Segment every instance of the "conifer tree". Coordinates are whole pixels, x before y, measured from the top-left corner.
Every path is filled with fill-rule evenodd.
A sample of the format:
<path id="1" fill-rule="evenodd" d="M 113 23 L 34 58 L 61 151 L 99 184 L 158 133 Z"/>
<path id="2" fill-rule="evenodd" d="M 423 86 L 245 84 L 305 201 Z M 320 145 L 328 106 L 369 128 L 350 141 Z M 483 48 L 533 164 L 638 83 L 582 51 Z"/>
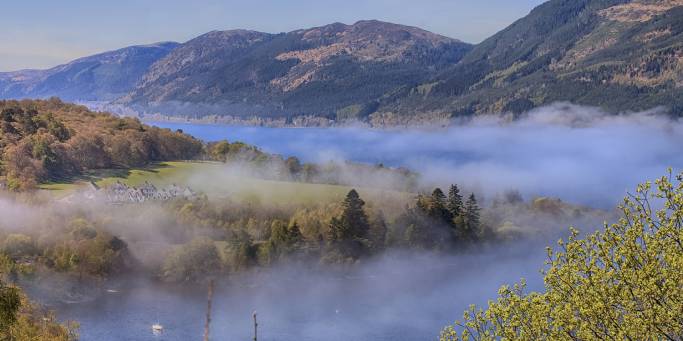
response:
<path id="1" fill-rule="evenodd" d="M 357 257 L 362 250 L 363 246 L 363 242 L 368 235 L 369 227 L 368 217 L 363 209 L 365 203 L 359 196 L 356 190 L 352 189 L 347 195 L 342 205 L 343 210 L 341 215 L 332 219 L 330 223 L 329 240 L 342 255 L 346 257 Z"/>
<path id="2" fill-rule="evenodd" d="M 386 239 L 387 233 L 387 227 L 383 212 L 379 211 L 373 218 L 370 225 L 370 230 L 368 234 L 368 239 L 370 240 L 373 251 L 378 251 L 382 250 L 385 246 Z"/>
<path id="3" fill-rule="evenodd" d="M 463 199 L 456 184 L 451 185 L 449 190 L 447 203 L 447 207 L 453 218 L 457 217 L 462 214 L 463 210 Z"/>
<path id="4" fill-rule="evenodd" d="M 480 226 L 480 209 L 478 205 L 474 194 L 472 193 L 469 197 L 465 205 L 465 222 L 467 226 L 467 231 L 470 238 L 474 238 L 477 236 Z"/>
<path id="5" fill-rule="evenodd" d="M 356 190 L 352 189 L 347 195 L 342 205 L 343 209 L 343 212 L 340 218 L 342 224 L 346 225 L 344 229 L 347 233 L 346 238 L 362 238 L 366 237 L 369 227 L 368 218 L 363 208 L 365 203 L 359 196 Z"/>
<path id="6" fill-rule="evenodd" d="M 431 198 L 428 212 L 430 216 L 441 221 L 445 221 L 450 223 L 452 219 L 451 213 L 448 211 L 447 206 L 446 197 L 443 192 L 440 188 L 436 188 L 433 192 Z"/>

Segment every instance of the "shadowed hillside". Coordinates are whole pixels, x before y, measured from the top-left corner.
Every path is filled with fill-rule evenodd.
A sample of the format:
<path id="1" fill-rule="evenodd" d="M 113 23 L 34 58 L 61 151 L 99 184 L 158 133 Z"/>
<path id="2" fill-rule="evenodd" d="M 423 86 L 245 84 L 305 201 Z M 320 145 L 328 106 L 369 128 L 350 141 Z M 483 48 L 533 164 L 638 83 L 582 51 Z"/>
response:
<path id="1" fill-rule="evenodd" d="M 537 106 L 558 101 L 570 101 L 577 104 L 598 106 L 613 112 L 645 110 L 660 106 L 667 107 L 672 114 L 683 114 L 683 1 L 677 0 L 654 1 L 648 0 L 551 0 L 534 9 L 530 14 L 478 45 L 458 63 L 431 80 L 415 87 L 408 86 L 383 103 L 376 118 L 398 121 L 410 121 L 418 112 L 427 117 L 449 117 L 474 114 L 507 112 L 520 113 Z"/>

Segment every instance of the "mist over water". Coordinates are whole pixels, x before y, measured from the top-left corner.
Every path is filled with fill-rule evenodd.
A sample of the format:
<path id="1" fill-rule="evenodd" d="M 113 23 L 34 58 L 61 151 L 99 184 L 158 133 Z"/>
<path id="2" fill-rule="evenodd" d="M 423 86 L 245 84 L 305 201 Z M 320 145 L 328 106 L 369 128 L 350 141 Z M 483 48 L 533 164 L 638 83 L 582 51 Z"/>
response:
<path id="1" fill-rule="evenodd" d="M 182 130 L 206 141 L 225 139 L 253 144 L 269 152 L 298 157 L 304 161 L 348 160 L 406 167 L 421 173 L 420 182 L 424 187 L 457 183 L 468 192 L 475 191 L 486 204 L 496 195 L 510 189 L 519 189 L 527 200 L 535 196 L 555 196 L 565 201 L 612 209 L 624 194 L 639 183 L 663 175 L 667 167 L 682 170 L 683 124 L 652 112 L 610 116 L 595 109 L 559 104 L 537 110 L 516 121 L 487 117 L 440 129 L 296 128 L 240 127 L 169 123 L 154 123 L 159 126 Z M 545 248 L 567 233 L 570 225 L 586 233 L 599 228 L 604 221 L 614 219 L 613 213 L 601 212 L 562 219 L 552 213 L 533 215 L 524 210 L 508 208 L 516 225 L 536 237 L 489 245 L 451 255 L 427 253 L 406 253 L 394 251 L 343 269 L 313 264 L 286 264 L 218 280 L 213 303 L 212 340 L 247 340 L 253 337 L 252 312 L 257 310 L 259 321 L 259 340 L 435 340 L 444 326 L 460 318 L 470 304 L 485 305 L 487 300 L 495 298 L 499 287 L 526 278 L 529 290 L 543 290 L 540 270 L 546 257 Z M 206 286 L 202 285 L 187 287 L 172 286 L 149 279 L 154 274 L 140 274 L 105 283 L 91 299 L 69 304 L 59 299 L 43 299 L 61 318 L 79 321 L 81 340 L 201 340 L 206 309 Z M 163 234 L 171 222 L 162 210 L 146 206 L 142 212 L 122 207 L 112 211 L 110 224 L 118 235 L 130 242 L 131 250 L 141 261 L 145 250 L 154 253 L 147 244 L 137 245 L 133 241 Z M 0 200 L 0 212 L 12 226 L 31 223 L 36 211 L 17 204 Z M 226 181 L 231 178 L 212 173 L 199 173 L 190 178 L 192 183 Z M 158 336 L 152 335 L 151 326 L 154 322 L 163 324 L 165 332 Z M 232 178 L 241 175 L 233 169 Z"/>
<path id="2" fill-rule="evenodd" d="M 509 189 L 519 189 L 525 197 L 544 196 L 559 197 L 567 201 L 605 208 L 613 207 L 635 184 L 663 175 L 668 167 L 673 167 L 674 171 L 683 169 L 683 154 L 679 153 L 683 141 L 683 124 L 653 112 L 634 113 L 615 116 L 606 114 L 597 109 L 564 104 L 557 104 L 535 110 L 525 117 L 511 122 L 499 118 L 483 117 L 448 128 L 434 129 L 398 129 L 382 130 L 363 128 L 276 128 L 209 125 L 177 123 L 152 123 L 158 126 L 182 130 L 199 138 L 209 141 L 224 139 L 247 142 L 258 146 L 269 152 L 298 157 L 304 161 L 346 160 L 406 167 L 419 172 L 424 184 L 444 186 L 449 183 L 456 183 L 489 199 L 496 194 Z"/>
<path id="3" fill-rule="evenodd" d="M 470 303 L 485 304 L 502 284 L 518 281 L 521 276 L 530 279 L 531 287 L 538 289 L 541 284 L 537 269 L 543 258 L 543 247 L 526 245 L 499 251 L 456 256 L 392 254 L 365 263 L 350 271 L 325 270 L 302 266 L 286 266 L 242 277 L 218 281 L 213 303 L 212 340 L 250 340 L 253 336 L 252 312 L 257 311 L 259 322 L 259 340 L 299 340 L 303 341 L 326 340 L 434 340 L 443 326 L 461 317 L 463 311 Z M 199 340 L 202 334 L 206 305 L 206 288 L 202 286 L 181 289 L 141 280 L 128 280 L 113 285 L 119 292 L 106 294 L 91 302 L 57 306 L 61 318 L 73 318 L 80 322 L 82 340 Z M 166 327 L 164 333 L 158 337 L 151 334 L 150 326 L 158 321 Z"/>

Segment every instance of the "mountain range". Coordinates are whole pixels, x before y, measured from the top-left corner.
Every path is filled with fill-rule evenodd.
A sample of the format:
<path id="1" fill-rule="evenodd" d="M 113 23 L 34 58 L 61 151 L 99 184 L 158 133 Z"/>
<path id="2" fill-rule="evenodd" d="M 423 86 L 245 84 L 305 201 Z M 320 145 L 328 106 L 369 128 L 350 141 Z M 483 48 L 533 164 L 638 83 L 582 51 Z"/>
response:
<path id="1" fill-rule="evenodd" d="M 43 98 L 56 96 L 69 101 L 79 100 L 88 101 L 110 101 L 118 98 L 128 93 L 148 70 L 153 63 L 161 59 L 180 44 L 173 42 L 164 42 L 155 44 L 140 46 L 133 46 L 78 59 L 66 64 L 45 70 L 24 70 L 13 72 L 0 73 L 0 98 Z"/>
<path id="2" fill-rule="evenodd" d="M 303 116 L 335 121 L 358 120 L 380 125 L 445 122 L 457 117 L 493 113 L 521 113 L 545 104 L 561 101 L 600 107 L 611 112 L 635 111 L 661 107 L 677 117 L 683 115 L 683 0 L 550 0 L 498 33 L 475 46 L 417 28 L 372 20 L 346 25 L 341 23 L 277 34 L 243 30 L 213 31 L 181 44 L 171 42 L 129 47 L 84 58 L 47 70 L 27 70 L 0 74 L 0 98 L 59 97 L 66 100 L 105 101 L 146 114 L 155 113 L 185 117 L 222 116 L 290 120 Z"/>

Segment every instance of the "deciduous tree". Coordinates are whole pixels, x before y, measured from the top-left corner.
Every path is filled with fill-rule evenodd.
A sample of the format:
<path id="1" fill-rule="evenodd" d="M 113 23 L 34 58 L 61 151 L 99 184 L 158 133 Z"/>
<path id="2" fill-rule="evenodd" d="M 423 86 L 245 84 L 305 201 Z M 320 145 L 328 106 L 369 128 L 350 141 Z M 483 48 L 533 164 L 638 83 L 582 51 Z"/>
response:
<path id="1" fill-rule="evenodd" d="M 683 175 L 679 175 L 674 182 L 671 176 L 659 178 L 654 187 L 649 182 L 639 186 L 635 194 L 627 197 L 619 208 L 624 215 L 619 221 L 583 238 L 579 238 L 579 231 L 572 229 L 568 241 L 559 241 L 557 250 L 548 249 L 548 262 L 544 272 L 545 292 L 526 293 L 524 281 L 511 287 L 503 286 L 496 301 L 490 301 L 486 310 L 471 307 L 464 315 L 464 321 L 446 328 L 441 335 L 441 340 L 658 340 L 680 340 L 683 335 L 683 232 Z M 661 207 L 657 212 L 652 207 Z"/>

